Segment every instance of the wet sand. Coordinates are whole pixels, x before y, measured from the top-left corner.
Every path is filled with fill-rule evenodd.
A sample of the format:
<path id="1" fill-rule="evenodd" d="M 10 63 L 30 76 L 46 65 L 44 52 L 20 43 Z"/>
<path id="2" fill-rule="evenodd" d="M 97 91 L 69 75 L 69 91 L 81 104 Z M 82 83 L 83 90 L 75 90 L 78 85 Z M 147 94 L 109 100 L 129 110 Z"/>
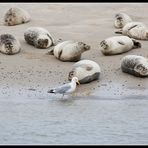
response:
<path id="1" fill-rule="evenodd" d="M 99 49 L 99 43 L 104 39 L 111 36 L 118 35 L 113 32 L 116 30 L 113 25 L 114 17 L 115 13 L 120 12 L 124 12 L 130 15 L 134 20 L 143 22 L 148 25 L 147 8 L 148 4 L 125 4 L 118 3 L 110 4 L 80 4 L 62 4 L 58 3 L 34 4 L 0 4 L 0 34 L 5 33 L 10 33 L 16 36 L 20 41 L 22 48 L 20 53 L 12 56 L 6 55 L 0 53 L 0 91 L 1 89 L 0 104 L 1 112 L 0 116 L 1 122 L 0 144 L 14 143 L 13 144 L 19 143 L 56 144 L 129 144 L 135 143 L 146 144 L 147 143 L 147 104 L 147 98 L 148 78 L 138 78 L 122 72 L 120 68 L 120 61 L 123 56 L 131 54 L 141 55 L 148 58 L 147 41 L 140 41 L 142 44 L 142 48 L 129 51 L 129 52 L 114 56 L 104 56 Z M 66 96 L 67 100 L 63 101 L 60 100 L 61 95 L 46 94 L 48 89 L 61 84 L 68 82 L 67 78 L 73 62 L 62 62 L 58 60 L 53 56 L 46 54 L 48 49 L 38 49 L 26 43 L 23 36 L 25 29 L 31 26 L 38 26 L 46 28 L 55 38 L 61 38 L 64 40 L 74 40 L 83 41 L 91 46 L 92 49 L 82 54 L 82 59 L 89 59 L 98 63 L 101 68 L 101 74 L 99 80 L 84 85 L 80 85 L 77 89 L 77 97 Z M 12 6 L 18 6 L 28 11 L 31 16 L 31 21 L 22 25 L 10 26 L 4 26 L 2 20 L 4 13 Z"/>

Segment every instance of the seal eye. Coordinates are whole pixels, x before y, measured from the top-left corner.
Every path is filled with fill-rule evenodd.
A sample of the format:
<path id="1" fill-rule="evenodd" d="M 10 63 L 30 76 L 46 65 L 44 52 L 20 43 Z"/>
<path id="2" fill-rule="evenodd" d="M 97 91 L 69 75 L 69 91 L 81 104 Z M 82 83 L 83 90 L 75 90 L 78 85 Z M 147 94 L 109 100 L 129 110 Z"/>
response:
<path id="1" fill-rule="evenodd" d="M 71 80 L 72 78 L 73 76 L 74 78 L 74 71 L 70 71 L 72 72 L 69 72 L 69 76 L 68 79 Z"/>
<path id="2" fill-rule="evenodd" d="M 48 39 L 44 39 L 46 40 L 44 42 L 46 47 L 48 44 Z"/>
<path id="3" fill-rule="evenodd" d="M 42 46 L 42 40 L 40 38 L 38 41 L 38 44 L 41 48 Z"/>

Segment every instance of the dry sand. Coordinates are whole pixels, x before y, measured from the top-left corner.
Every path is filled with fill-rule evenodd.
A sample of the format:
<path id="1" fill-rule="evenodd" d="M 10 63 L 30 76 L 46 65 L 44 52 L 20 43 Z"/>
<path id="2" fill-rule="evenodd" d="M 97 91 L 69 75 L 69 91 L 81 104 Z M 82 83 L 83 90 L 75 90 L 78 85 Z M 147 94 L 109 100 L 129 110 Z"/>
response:
<path id="1" fill-rule="evenodd" d="M 100 66 L 102 71 L 101 73 L 100 80 L 78 87 L 77 91 L 80 96 L 88 96 L 95 97 L 99 96 L 112 98 L 129 96 L 134 95 L 141 97 L 148 94 L 146 91 L 148 87 L 147 78 L 138 78 L 121 72 L 120 63 L 121 58 L 126 55 L 133 54 L 141 55 L 148 58 L 147 45 L 147 41 L 141 41 L 142 45 L 142 49 L 136 49 L 120 55 L 112 56 L 103 56 L 99 48 L 99 43 L 104 39 L 111 36 L 115 36 L 113 23 L 115 12 L 124 12 L 130 15 L 134 20 L 143 22 L 148 25 L 147 12 L 147 4 L 115 4 L 107 4 L 99 3 L 93 4 L 89 3 L 81 4 L 64 4 L 60 3 L 34 4 L 14 4 L 0 4 L 0 34 L 5 33 L 10 33 L 16 36 L 20 40 L 22 48 L 20 53 L 12 56 L 0 54 L 0 70 L 1 68 L 0 79 L 1 83 L 0 88 L 2 93 L 1 97 L 13 96 L 15 88 L 15 95 L 21 95 L 30 93 L 29 89 L 36 89 L 36 92 L 33 92 L 32 95 L 39 95 L 45 97 L 50 95 L 45 93 L 51 87 L 68 82 L 67 78 L 73 62 L 62 62 L 56 59 L 54 56 L 46 55 L 48 49 L 37 49 L 31 46 L 26 43 L 23 36 L 25 29 L 31 26 L 39 26 L 48 29 L 51 34 L 57 38 L 61 38 L 64 40 L 69 40 L 83 41 L 90 45 L 91 45 L 91 50 L 84 53 L 83 52 L 82 59 L 89 59 L 97 62 Z M 2 20 L 5 12 L 12 6 L 18 6 L 28 11 L 31 16 L 31 21 L 25 24 L 13 26 L 4 26 Z"/>

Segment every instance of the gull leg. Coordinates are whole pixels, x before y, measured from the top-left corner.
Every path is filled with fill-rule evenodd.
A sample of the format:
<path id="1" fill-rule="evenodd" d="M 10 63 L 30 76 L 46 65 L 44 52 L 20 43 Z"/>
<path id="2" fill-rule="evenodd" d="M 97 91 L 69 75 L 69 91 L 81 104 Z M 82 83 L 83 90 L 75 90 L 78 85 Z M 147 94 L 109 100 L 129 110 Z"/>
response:
<path id="1" fill-rule="evenodd" d="M 76 93 L 74 91 L 72 94 L 72 97 L 75 97 L 76 95 Z"/>

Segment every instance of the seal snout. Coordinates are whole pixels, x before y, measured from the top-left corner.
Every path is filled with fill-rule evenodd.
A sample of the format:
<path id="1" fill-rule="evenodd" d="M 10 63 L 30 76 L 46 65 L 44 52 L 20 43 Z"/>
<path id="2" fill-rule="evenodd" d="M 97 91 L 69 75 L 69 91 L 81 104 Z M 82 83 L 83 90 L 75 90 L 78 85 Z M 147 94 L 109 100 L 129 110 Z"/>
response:
<path id="1" fill-rule="evenodd" d="M 70 82 L 75 75 L 75 72 L 74 71 L 72 71 L 70 72 L 69 73 L 68 79 Z"/>
<path id="2" fill-rule="evenodd" d="M 39 39 L 38 42 L 38 46 L 42 48 L 47 48 L 48 44 L 48 39 Z"/>
<path id="3" fill-rule="evenodd" d="M 7 54 L 9 55 L 13 54 L 13 46 L 11 42 L 6 42 L 5 46 Z"/>
<path id="4" fill-rule="evenodd" d="M 135 68 L 137 72 L 138 72 L 143 76 L 144 76 L 148 75 L 148 69 L 144 66 L 146 65 L 140 64 L 139 65 L 138 64 L 136 68 Z"/>
<path id="5" fill-rule="evenodd" d="M 103 49 L 107 49 L 108 46 L 106 41 L 104 40 L 102 41 L 101 41 L 100 45 Z"/>

